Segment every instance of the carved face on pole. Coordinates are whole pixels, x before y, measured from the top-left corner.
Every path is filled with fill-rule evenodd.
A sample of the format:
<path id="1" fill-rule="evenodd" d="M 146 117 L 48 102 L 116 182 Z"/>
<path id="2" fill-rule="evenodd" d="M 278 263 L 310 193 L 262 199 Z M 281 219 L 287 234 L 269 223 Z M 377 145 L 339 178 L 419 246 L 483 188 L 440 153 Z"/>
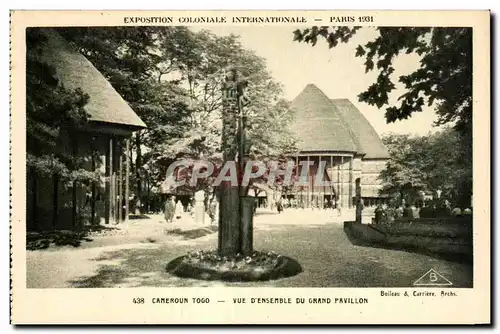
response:
<path id="1" fill-rule="evenodd" d="M 238 75 L 237 70 L 233 68 L 233 69 L 229 70 L 231 71 L 226 75 L 226 81 L 231 82 L 236 82 L 238 79 Z"/>

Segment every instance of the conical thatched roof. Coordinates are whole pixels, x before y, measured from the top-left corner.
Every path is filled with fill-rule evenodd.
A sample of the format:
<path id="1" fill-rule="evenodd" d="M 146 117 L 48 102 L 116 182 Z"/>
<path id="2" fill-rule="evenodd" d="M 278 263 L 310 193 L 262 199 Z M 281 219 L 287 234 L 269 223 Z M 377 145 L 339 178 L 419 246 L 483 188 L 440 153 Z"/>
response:
<path id="1" fill-rule="evenodd" d="M 47 28 L 41 28 L 40 33 L 47 38 L 43 41 L 44 45 L 41 60 L 54 67 L 57 75 L 62 84 L 69 89 L 75 89 L 79 88 L 90 97 L 84 108 L 89 115 L 89 120 L 93 122 L 99 122 L 123 125 L 136 129 L 147 127 L 144 123 L 106 79 L 93 65 L 90 61 L 79 52 L 70 46 L 58 33 L 51 29 Z"/>
<path id="2" fill-rule="evenodd" d="M 351 129 L 351 133 L 355 136 L 355 142 L 359 153 L 361 152 L 365 153 L 364 159 L 389 158 L 389 154 L 386 148 L 382 142 L 377 132 L 360 111 L 347 99 L 332 99 L 331 101 Z"/>
<path id="3" fill-rule="evenodd" d="M 388 153 L 376 131 L 358 109 L 348 99 L 340 99 L 330 100 L 316 85 L 310 84 L 291 102 L 295 117 L 292 129 L 296 134 L 299 141 L 298 145 L 301 152 L 327 151 L 332 152 L 349 152 L 364 155 L 364 158 L 373 159 L 383 159 L 389 157 Z"/>
<path id="4" fill-rule="evenodd" d="M 294 122 L 291 129 L 296 133 L 299 141 L 298 146 L 301 151 L 331 151 L 356 152 L 357 148 L 350 133 L 350 130 L 344 122 L 340 114 L 336 110 L 328 97 L 318 88 L 314 84 L 309 84 L 305 88 L 293 101 L 291 107 L 295 114 Z"/>

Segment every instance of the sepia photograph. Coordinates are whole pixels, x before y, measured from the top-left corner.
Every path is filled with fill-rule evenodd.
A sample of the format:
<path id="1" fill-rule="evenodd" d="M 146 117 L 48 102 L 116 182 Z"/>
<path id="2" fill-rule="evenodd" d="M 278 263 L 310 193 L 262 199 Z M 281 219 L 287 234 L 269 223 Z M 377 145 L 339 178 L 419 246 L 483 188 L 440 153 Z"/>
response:
<path id="1" fill-rule="evenodd" d="M 489 95 L 489 25 L 482 23 L 488 12 L 338 12 L 306 11 L 162 12 L 76 12 L 41 14 L 27 11 L 12 14 L 12 75 L 11 242 L 13 314 L 16 323 L 324 323 L 481 323 L 486 322 L 490 284 Z M 31 305 L 45 304 L 44 313 L 32 313 Z M 457 310 L 467 306 L 476 311 L 457 317 Z M 93 312 L 84 311 L 92 304 L 98 306 Z M 382 314 L 384 309 L 394 309 L 395 314 Z M 359 312 L 364 319 L 350 318 Z"/>
<path id="2" fill-rule="evenodd" d="M 241 27 L 199 28 L 175 26 L 167 27 L 98 27 L 30 28 L 26 29 L 27 171 L 27 286 L 31 288 L 213 286 L 336 287 L 406 287 L 418 284 L 472 288 L 472 28 L 445 27 Z"/>

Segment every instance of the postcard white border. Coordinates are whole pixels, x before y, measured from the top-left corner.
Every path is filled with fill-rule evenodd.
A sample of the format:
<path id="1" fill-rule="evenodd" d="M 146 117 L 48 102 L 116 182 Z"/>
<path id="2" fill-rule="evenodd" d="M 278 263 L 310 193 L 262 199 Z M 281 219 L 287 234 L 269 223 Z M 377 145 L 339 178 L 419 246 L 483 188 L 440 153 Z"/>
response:
<path id="1" fill-rule="evenodd" d="M 335 12 L 313 11 L 280 11 L 278 15 L 303 16 L 311 18 L 306 26 L 311 26 L 313 17 L 337 15 L 375 15 L 375 25 L 396 26 L 473 26 L 474 139 L 474 289 L 450 289 L 458 294 L 457 298 L 407 299 L 400 298 L 394 299 L 380 297 L 381 288 L 146 288 L 124 289 L 26 289 L 25 238 L 26 227 L 25 220 L 25 60 L 24 29 L 28 26 L 108 26 L 123 25 L 123 16 L 131 16 L 131 11 L 17 11 L 11 13 L 11 79 L 12 99 L 11 134 L 12 172 L 11 176 L 12 278 L 13 285 L 12 322 L 17 324 L 28 323 L 92 323 L 179 324 L 202 323 L 320 324 L 407 323 L 437 324 L 486 323 L 490 321 L 490 117 L 490 17 L 488 11 L 341 11 Z M 130 301 L 138 294 L 149 298 L 162 295 L 191 297 L 207 296 L 216 300 L 216 296 L 225 295 L 229 301 L 233 296 L 252 298 L 258 296 L 321 297 L 329 294 L 341 297 L 365 297 L 370 299 L 370 304 L 341 306 L 309 305 L 281 305 L 257 304 L 235 305 L 231 303 L 213 304 L 209 307 L 190 304 L 186 308 L 179 305 L 135 305 Z M 132 15 L 150 16 L 203 15 L 221 15 L 221 12 L 136 12 Z M 251 11 L 254 16 L 277 15 L 268 11 Z M 224 15 L 241 15 L 245 12 L 224 11 Z M 404 291 L 409 289 L 390 289 Z"/>

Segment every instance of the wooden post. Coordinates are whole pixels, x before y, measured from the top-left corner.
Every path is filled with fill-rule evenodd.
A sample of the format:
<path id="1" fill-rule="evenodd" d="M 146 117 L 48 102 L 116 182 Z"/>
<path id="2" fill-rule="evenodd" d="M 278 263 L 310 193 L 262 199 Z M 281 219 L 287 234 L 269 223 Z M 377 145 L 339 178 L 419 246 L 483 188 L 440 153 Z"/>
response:
<path id="1" fill-rule="evenodd" d="M 108 220 L 107 224 L 114 220 L 114 212 L 113 208 L 114 204 L 114 192 L 113 187 L 114 189 L 113 176 L 113 151 L 114 147 L 113 142 L 113 138 L 109 139 L 108 163 L 107 170 L 109 179 L 108 177 L 109 190 L 107 194 L 108 210 Z"/>
<path id="2" fill-rule="evenodd" d="M 322 183 L 324 176 L 325 175 L 319 175 L 320 169 L 319 171 L 319 167 L 322 161 L 322 157 L 320 156 L 318 156 L 318 164 L 316 168 L 315 179 L 314 183 L 318 184 L 317 194 L 317 198 L 316 202 L 318 206 L 319 209 L 322 209 L 323 204 L 322 191 L 322 187 L 320 184 L 321 181 Z M 319 176 L 319 180 L 317 179 Z"/>
<path id="3" fill-rule="evenodd" d="M 340 184 L 341 182 L 340 189 L 341 207 L 345 207 L 345 205 L 343 197 L 344 193 L 343 186 L 343 176 L 344 170 L 343 166 L 344 162 L 344 156 L 341 156 L 341 164 L 340 171 L 341 169 L 340 176 Z"/>
<path id="4" fill-rule="evenodd" d="M 221 256 L 231 256 L 235 255 L 241 251 L 240 208 L 239 187 L 232 185 L 230 181 L 223 181 L 219 186 L 219 194 L 220 200 L 219 209 L 218 251 Z M 223 162 L 234 161 L 238 150 L 238 146 L 236 141 L 237 125 L 237 102 L 232 97 L 236 97 L 237 91 L 236 90 L 237 74 L 234 73 L 232 80 L 225 82 L 223 94 L 223 106 L 222 113 L 223 117 L 222 136 L 221 144 L 223 153 Z"/>
<path id="5" fill-rule="evenodd" d="M 91 189 L 91 225 L 94 225 L 96 220 L 96 182 L 92 180 Z M 95 146 L 94 142 L 95 138 L 93 136 L 91 143 L 91 169 L 94 174 L 96 170 L 95 151 Z"/>
<path id="6" fill-rule="evenodd" d="M 129 138 L 127 138 L 125 143 L 126 143 L 125 164 L 125 216 L 125 222 L 128 222 L 129 214 L 129 190 L 130 192 L 129 185 L 130 163 L 129 153 L 130 151 L 130 142 Z"/>
<path id="7" fill-rule="evenodd" d="M 77 187 L 78 185 L 76 180 L 74 180 L 72 186 L 72 221 L 73 229 L 77 227 L 78 216 L 77 205 L 78 207 L 77 200 Z M 76 158 L 78 154 L 77 139 L 73 137 L 72 142 L 72 150 L 74 160 Z M 78 166 L 73 166 L 76 167 Z"/>
<path id="8" fill-rule="evenodd" d="M 297 206 L 299 206 L 298 193 L 298 187 L 300 177 L 299 164 L 299 160 L 298 153 L 295 158 L 295 173 L 294 188 L 295 192 L 294 196 L 295 200 Z"/>
<path id="9" fill-rule="evenodd" d="M 340 186 L 340 164 L 338 164 L 337 167 L 337 204 L 339 200 L 342 201 L 341 197 Z"/>
<path id="10" fill-rule="evenodd" d="M 315 208 L 317 201 L 316 203 L 314 189 L 315 178 L 315 174 L 312 172 L 314 171 L 310 169 L 310 173 L 311 175 L 310 179 L 311 185 L 310 190 L 311 188 L 311 207 Z"/>
<path id="11" fill-rule="evenodd" d="M 331 178 L 329 174 L 329 180 L 331 184 L 333 181 L 333 157 L 334 156 L 330 155 L 330 164 L 331 176 Z M 332 185 L 330 185 L 330 201 L 333 199 L 333 195 L 332 190 L 334 190 L 334 186 Z M 332 202 L 328 203 L 331 204 L 331 203 Z M 333 205 L 332 208 L 333 210 Z M 336 197 L 336 194 L 335 195 Z"/>
<path id="12" fill-rule="evenodd" d="M 109 199 L 110 195 L 110 185 L 109 164 L 109 143 L 108 141 L 106 146 L 105 163 L 105 184 L 104 205 L 104 210 L 105 224 L 109 224 L 110 222 L 110 215 L 109 217 L 110 209 Z"/>
<path id="13" fill-rule="evenodd" d="M 308 183 L 307 190 L 307 202 L 306 207 L 310 208 L 311 204 L 311 189 L 310 174 L 310 170 L 309 165 L 310 157 L 311 156 L 307 155 L 307 179 Z"/>
<path id="14" fill-rule="evenodd" d="M 353 161 L 354 157 L 353 155 L 350 159 L 349 166 L 349 208 L 352 208 L 353 204 Z"/>
<path id="15" fill-rule="evenodd" d="M 113 159 L 112 157 L 113 162 L 112 167 L 112 176 L 111 180 L 112 184 L 112 196 L 111 201 L 112 205 L 113 221 L 115 224 L 118 223 L 117 210 L 117 169 L 118 161 L 116 153 L 117 143 L 115 138 L 113 137 L 112 142 L 113 140 L 113 148 L 112 153 Z"/>
<path id="16" fill-rule="evenodd" d="M 135 208 L 136 212 L 143 213 L 142 210 L 142 177 L 141 173 L 142 163 L 142 159 L 141 142 L 140 131 L 136 131 L 135 135 L 136 155 L 135 171 L 136 177 L 136 195 L 137 201 L 136 199 Z"/>
<path id="17" fill-rule="evenodd" d="M 242 240 L 241 251 L 243 255 L 248 256 L 252 255 L 253 251 L 253 209 L 255 201 L 253 197 L 240 197 L 241 211 L 241 236 Z"/>
<path id="18" fill-rule="evenodd" d="M 355 214 L 356 219 L 356 223 L 362 223 L 362 215 L 363 205 L 361 197 L 361 187 L 360 178 L 357 178 L 356 181 L 356 216 Z"/>
<path id="19" fill-rule="evenodd" d="M 123 154 L 122 150 L 124 145 L 120 145 L 119 149 L 118 147 L 119 164 L 118 169 L 119 167 L 118 186 L 118 206 L 117 204 L 118 212 L 118 222 L 121 223 L 122 221 L 123 199 Z"/>

